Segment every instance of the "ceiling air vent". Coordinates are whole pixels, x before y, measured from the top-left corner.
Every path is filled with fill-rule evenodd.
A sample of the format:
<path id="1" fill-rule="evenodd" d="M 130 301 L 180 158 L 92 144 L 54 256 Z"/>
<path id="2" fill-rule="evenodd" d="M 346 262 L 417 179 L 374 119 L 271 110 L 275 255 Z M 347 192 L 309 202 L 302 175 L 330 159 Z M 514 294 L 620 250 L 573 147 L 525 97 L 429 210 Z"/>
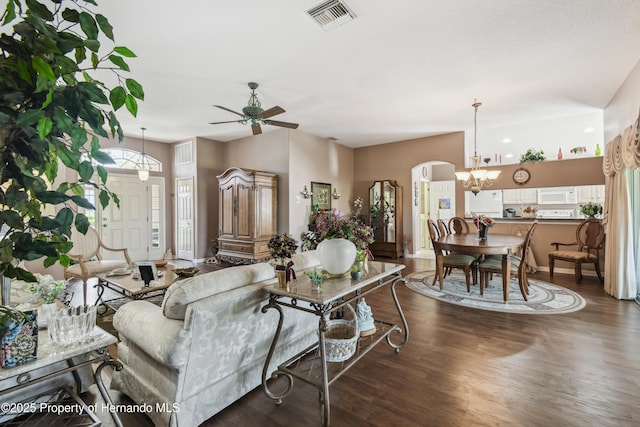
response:
<path id="1" fill-rule="evenodd" d="M 317 5 L 307 11 L 308 14 L 326 31 L 334 28 L 354 19 L 356 16 L 354 12 L 342 1 L 338 0 L 329 0 Z"/>

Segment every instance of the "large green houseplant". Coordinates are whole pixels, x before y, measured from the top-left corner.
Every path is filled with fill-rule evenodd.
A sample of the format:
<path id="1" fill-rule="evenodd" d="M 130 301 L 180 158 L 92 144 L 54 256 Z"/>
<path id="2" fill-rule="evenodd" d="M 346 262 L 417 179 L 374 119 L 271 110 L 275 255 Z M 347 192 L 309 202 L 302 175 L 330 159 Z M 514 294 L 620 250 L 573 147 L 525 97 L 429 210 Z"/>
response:
<path id="1" fill-rule="evenodd" d="M 15 265 L 17 260 L 32 260 L 44 258 L 44 266 L 51 266 L 57 261 L 68 266 L 72 224 L 83 233 L 89 228 L 88 218 L 78 208 L 95 209 L 84 197 L 84 186 L 94 187 L 103 208 L 112 201 L 119 205 L 118 197 L 106 188 L 107 174 L 104 164 L 114 163 L 112 159 L 100 149 L 99 137 L 123 138 L 123 131 L 114 112 L 124 105 L 133 116 L 137 114 L 137 99 L 144 99 L 143 89 L 137 81 L 123 76 L 130 70 L 125 58 L 136 57 L 127 47 L 111 46 L 114 41 L 113 29 L 106 17 L 96 12 L 97 3 L 93 0 L 8 0 L 2 16 L 0 43 L 0 217 L 2 229 L 0 236 L 0 276 L 35 281 L 34 275 Z M 60 164 L 77 173 L 77 180 L 70 182 L 57 179 Z M 116 80 L 111 89 L 98 78 Z M 55 214 L 44 214 L 47 205 L 55 207 Z"/>

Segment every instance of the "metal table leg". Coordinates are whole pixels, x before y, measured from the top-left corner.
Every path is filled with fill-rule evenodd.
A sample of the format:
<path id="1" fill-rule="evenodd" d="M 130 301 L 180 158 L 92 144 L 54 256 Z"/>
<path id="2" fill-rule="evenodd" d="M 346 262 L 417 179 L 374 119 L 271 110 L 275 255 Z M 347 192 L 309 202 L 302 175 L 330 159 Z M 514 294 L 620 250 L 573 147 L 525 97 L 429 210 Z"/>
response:
<path id="1" fill-rule="evenodd" d="M 116 371 L 120 371 L 124 366 L 118 361 L 111 358 L 106 349 L 104 349 L 99 352 L 106 352 L 106 358 L 96 369 L 94 376 L 95 381 L 102 397 L 109 408 L 109 412 L 114 422 L 117 427 L 124 427 L 117 413 L 114 409 L 114 404 L 103 382 L 101 374 L 103 369 L 108 365 L 113 366 Z"/>

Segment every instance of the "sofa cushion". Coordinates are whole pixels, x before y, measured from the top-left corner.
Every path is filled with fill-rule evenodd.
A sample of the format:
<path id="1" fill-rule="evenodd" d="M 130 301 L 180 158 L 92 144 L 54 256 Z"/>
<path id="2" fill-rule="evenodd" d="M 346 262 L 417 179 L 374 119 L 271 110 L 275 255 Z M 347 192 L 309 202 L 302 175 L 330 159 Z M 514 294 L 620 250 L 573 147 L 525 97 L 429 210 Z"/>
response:
<path id="1" fill-rule="evenodd" d="M 162 309 L 165 316 L 171 319 L 184 320 L 187 307 L 192 302 L 232 289 L 274 278 L 275 274 L 273 266 L 267 263 L 260 263 L 256 264 L 231 267 L 199 275 L 175 282 L 167 290 L 162 305 Z"/>
<path id="2" fill-rule="evenodd" d="M 132 342 L 157 361 L 167 366 L 176 367 L 182 366 L 186 362 L 190 349 L 191 336 L 183 327 L 183 322 L 169 319 L 163 316 L 159 307 L 147 301 L 140 300 L 129 302 L 121 307 L 115 314 L 113 318 L 113 324 L 123 342 Z"/>
<path id="3" fill-rule="evenodd" d="M 316 250 L 311 250 L 303 252 L 294 254 L 291 259 L 294 263 L 294 270 L 298 271 L 321 265 Z"/>

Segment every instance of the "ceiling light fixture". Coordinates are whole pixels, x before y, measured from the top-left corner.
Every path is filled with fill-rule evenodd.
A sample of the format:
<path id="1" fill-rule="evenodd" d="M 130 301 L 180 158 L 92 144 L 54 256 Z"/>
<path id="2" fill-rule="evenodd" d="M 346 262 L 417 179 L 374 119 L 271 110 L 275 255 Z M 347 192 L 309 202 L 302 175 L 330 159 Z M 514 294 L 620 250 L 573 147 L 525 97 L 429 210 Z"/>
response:
<path id="1" fill-rule="evenodd" d="M 150 165 L 146 162 L 145 147 L 145 143 L 144 132 L 146 129 L 145 127 L 141 127 L 142 133 L 142 145 L 141 162 L 137 166 L 138 172 L 138 176 L 141 182 L 146 182 L 149 177 Z"/>
<path id="2" fill-rule="evenodd" d="M 480 169 L 480 158 L 477 154 L 477 115 L 478 107 L 482 105 L 481 103 L 474 99 L 474 103 L 472 105 L 474 108 L 474 155 L 472 158 L 472 166 L 471 171 L 455 172 L 455 174 L 461 185 L 465 188 L 470 188 L 472 193 L 476 195 L 480 192 L 482 188 L 490 187 L 499 175 L 501 171 L 494 170 Z M 485 161 L 486 162 L 490 161 L 489 157 Z"/>

